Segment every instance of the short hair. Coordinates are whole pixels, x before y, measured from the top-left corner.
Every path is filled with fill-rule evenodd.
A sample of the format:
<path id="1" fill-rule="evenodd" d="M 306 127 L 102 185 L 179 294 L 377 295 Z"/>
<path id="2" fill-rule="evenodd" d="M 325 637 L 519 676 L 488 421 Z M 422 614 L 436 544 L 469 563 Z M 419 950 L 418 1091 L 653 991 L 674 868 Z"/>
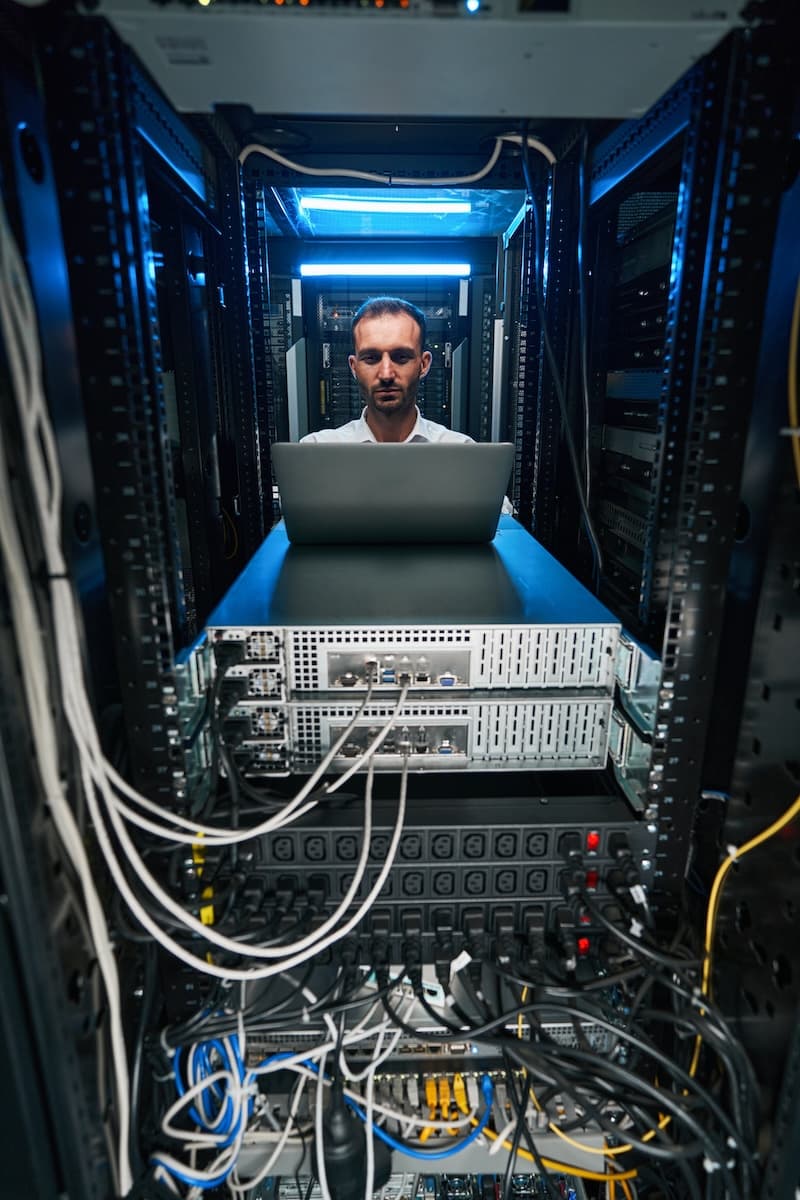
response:
<path id="1" fill-rule="evenodd" d="M 383 295 L 366 299 L 356 312 L 351 321 L 351 333 L 355 348 L 355 340 L 354 335 L 356 326 L 363 318 L 379 317 L 385 315 L 396 315 L 402 312 L 411 317 L 418 324 L 420 331 L 420 349 L 424 351 L 426 342 L 426 319 L 422 310 L 411 302 L 398 297 Z"/>

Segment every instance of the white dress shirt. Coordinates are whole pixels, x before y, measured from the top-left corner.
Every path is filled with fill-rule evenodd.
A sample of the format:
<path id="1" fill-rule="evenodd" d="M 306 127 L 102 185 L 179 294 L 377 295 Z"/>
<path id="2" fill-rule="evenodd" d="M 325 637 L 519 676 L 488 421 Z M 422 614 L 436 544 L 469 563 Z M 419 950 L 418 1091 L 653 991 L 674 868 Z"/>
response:
<path id="1" fill-rule="evenodd" d="M 365 406 L 360 418 L 351 421 L 340 427 L 313 432 L 301 438 L 301 442 L 344 442 L 353 443 L 378 442 L 366 419 L 367 410 Z M 417 418 L 411 433 L 404 439 L 405 443 L 447 442 L 452 443 L 470 443 L 474 440 L 467 435 L 453 430 L 423 417 L 417 408 Z"/>

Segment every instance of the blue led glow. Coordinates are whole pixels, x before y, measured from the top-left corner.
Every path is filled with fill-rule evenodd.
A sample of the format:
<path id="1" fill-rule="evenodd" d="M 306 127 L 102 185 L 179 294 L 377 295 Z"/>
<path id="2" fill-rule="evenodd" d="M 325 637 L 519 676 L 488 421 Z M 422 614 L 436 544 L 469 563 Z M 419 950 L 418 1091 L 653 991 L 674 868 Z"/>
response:
<path id="1" fill-rule="evenodd" d="M 478 11 L 480 7 L 480 0 L 466 0 L 465 6 L 468 12 L 473 13 Z"/>
<path id="2" fill-rule="evenodd" d="M 307 197 L 300 198 L 299 207 L 304 210 L 332 211 L 337 212 L 436 215 L 471 213 L 471 203 L 467 201 L 384 200 L 371 198 L 367 199 L 326 197 Z"/>
<path id="3" fill-rule="evenodd" d="M 304 277 L 321 276 L 362 276 L 429 277 L 434 276 L 467 277 L 471 275 L 471 264 L 460 262 L 450 263 L 304 263 L 300 265 L 300 275 Z"/>

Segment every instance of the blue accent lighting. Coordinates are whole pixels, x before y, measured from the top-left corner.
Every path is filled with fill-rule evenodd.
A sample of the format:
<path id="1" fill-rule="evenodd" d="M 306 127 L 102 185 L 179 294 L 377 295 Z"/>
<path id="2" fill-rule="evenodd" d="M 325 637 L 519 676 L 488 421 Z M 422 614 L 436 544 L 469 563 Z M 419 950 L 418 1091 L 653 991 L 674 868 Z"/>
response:
<path id="1" fill-rule="evenodd" d="M 470 277 L 472 264 L 460 262 L 450 263 L 304 263 L 300 265 L 300 276 L 305 277 L 345 276 L 434 277 Z"/>

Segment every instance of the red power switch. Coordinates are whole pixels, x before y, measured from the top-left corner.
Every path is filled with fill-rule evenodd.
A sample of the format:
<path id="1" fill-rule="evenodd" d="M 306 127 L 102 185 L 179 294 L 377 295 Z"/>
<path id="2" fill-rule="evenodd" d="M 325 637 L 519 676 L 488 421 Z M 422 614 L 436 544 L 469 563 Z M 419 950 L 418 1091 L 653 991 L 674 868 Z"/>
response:
<path id="1" fill-rule="evenodd" d="M 596 830 L 589 830 L 586 835 L 586 850 L 591 853 L 599 851 L 601 837 L 600 832 Z"/>

